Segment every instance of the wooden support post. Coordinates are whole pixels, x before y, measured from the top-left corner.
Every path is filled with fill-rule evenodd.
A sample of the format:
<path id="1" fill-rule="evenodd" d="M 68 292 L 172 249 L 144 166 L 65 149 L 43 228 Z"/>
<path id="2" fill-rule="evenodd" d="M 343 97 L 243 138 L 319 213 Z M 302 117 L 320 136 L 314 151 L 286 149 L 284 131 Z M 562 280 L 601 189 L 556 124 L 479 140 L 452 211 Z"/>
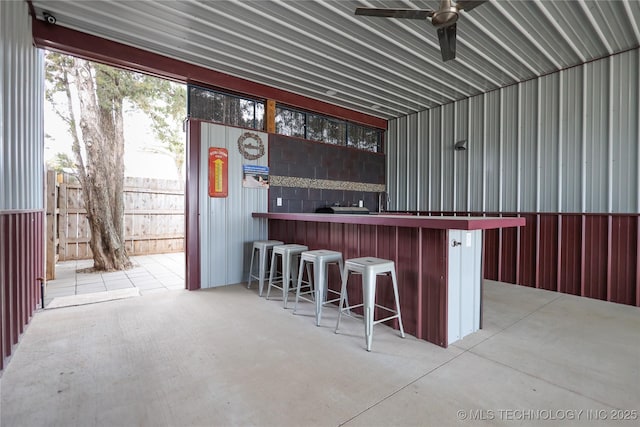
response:
<path id="1" fill-rule="evenodd" d="M 276 104 L 275 100 L 269 99 L 266 101 L 265 122 L 265 129 L 267 133 L 275 133 L 276 131 L 275 119 L 276 111 Z"/>

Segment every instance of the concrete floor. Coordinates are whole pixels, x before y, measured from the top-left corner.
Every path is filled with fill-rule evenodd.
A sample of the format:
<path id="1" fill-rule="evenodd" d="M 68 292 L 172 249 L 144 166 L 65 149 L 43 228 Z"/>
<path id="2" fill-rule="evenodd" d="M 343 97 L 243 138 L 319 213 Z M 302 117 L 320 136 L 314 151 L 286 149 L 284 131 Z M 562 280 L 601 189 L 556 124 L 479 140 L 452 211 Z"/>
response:
<path id="1" fill-rule="evenodd" d="M 281 302 L 257 297 L 257 290 L 238 285 L 193 292 L 175 290 L 128 299 L 37 312 L 0 381 L 1 393 L 1 422 L 3 426 L 249 426 L 334 426 L 563 425 L 640 425 L 640 309 L 563 294 L 486 281 L 485 290 L 485 328 L 446 349 L 409 337 L 402 340 L 395 331 L 379 324 L 375 329 L 372 353 L 365 352 L 362 323 L 347 317 L 339 335 L 333 333 L 337 310 L 325 309 L 322 327 L 314 327 L 311 304 L 306 303 L 298 316 L 282 308 Z"/>

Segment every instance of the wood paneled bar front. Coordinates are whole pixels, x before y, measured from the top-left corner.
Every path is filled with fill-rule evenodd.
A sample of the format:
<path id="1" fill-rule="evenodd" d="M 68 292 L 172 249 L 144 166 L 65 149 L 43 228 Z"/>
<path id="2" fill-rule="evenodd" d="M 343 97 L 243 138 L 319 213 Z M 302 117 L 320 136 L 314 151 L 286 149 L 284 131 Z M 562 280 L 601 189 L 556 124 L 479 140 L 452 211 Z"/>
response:
<path id="1" fill-rule="evenodd" d="M 308 246 L 310 250 L 319 249 L 330 249 L 342 252 L 345 259 L 369 256 L 392 260 L 396 263 L 403 323 L 405 331 L 419 338 L 444 347 L 479 329 L 481 325 L 482 241 L 483 230 L 525 226 L 525 218 L 418 216 L 373 214 L 367 215 L 314 214 L 308 213 L 253 213 L 253 218 L 266 218 L 269 223 L 269 238 Z M 391 286 L 378 286 L 376 298 L 378 304 L 393 307 L 393 294 Z M 349 279 L 349 296 L 351 304 L 362 299 L 362 287 L 351 282 L 361 280 L 356 276 Z M 329 287 L 339 291 L 340 279 L 337 272 L 330 272 Z M 379 277 L 379 284 L 391 280 L 386 277 Z M 397 328 L 397 320 L 391 320 L 390 326 Z M 384 313 L 376 313 L 377 319 Z"/>

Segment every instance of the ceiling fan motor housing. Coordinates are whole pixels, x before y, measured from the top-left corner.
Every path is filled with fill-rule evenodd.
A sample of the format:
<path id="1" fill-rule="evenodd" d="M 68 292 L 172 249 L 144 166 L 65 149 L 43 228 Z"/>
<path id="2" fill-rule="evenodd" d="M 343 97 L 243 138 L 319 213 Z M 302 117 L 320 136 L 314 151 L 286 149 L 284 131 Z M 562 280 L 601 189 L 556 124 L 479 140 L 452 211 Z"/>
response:
<path id="1" fill-rule="evenodd" d="M 433 25 L 438 28 L 448 26 L 455 24 L 458 19 L 458 11 L 456 7 L 451 6 L 446 8 L 435 11 L 431 19 Z"/>

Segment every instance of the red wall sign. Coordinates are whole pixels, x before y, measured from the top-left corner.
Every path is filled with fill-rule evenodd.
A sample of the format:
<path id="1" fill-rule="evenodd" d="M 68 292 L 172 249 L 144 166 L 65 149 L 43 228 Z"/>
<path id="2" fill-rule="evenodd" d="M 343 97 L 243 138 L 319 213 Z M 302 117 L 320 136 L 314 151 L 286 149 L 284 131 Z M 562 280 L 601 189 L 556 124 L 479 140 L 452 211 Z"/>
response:
<path id="1" fill-rule="evenodd" d="M 209 167 L 209 177 L 208 192 L 210 197 L 228 197 L 228 152 L 226 148 L 211 147 L 209 150 L 209 159 L 208 163 Z"/>

